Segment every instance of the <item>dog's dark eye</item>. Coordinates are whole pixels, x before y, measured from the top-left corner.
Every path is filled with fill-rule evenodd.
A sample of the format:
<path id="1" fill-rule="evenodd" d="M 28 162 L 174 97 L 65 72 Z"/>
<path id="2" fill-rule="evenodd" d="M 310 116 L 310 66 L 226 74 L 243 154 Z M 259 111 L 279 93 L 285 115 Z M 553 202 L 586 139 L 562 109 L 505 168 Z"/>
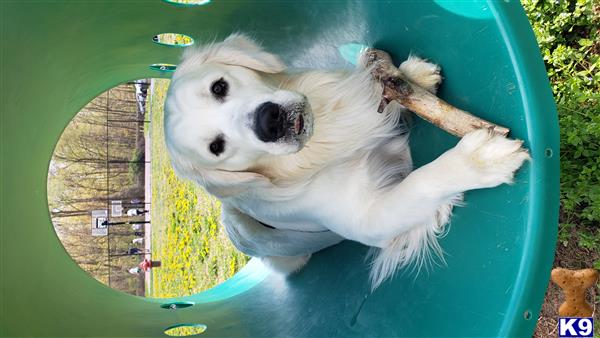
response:
<path id="1" fill-rule="evenodd" d="M 210 143 L 209 148 L 210 152 L 217 156 L 224 152 L 225 148 L 225 141 L 222 136 L 218 136 L 214 141 Z"/>
<path id="2" fill-rule="evenodd" d="M 217 99 L 221 99 L 225 97 L 227 95 L 228 89 L 228 83 L 222 78 L 220 78 L 220 79 L 214 82 L 211 86 L 211 92 Z"/>

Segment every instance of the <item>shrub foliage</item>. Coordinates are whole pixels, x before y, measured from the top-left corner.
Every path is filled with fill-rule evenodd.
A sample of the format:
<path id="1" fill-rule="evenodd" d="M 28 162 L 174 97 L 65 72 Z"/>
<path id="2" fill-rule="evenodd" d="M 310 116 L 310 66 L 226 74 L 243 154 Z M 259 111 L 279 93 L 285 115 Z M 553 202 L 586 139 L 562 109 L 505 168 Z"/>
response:
<path id="1" fill-rule="evenodd" d="M 599 250 L 600 244 L 600 73 L 600 2 L 593 0 L 521 0 L 532 25 L 540 47 L 557 104 L 559 117 L 561 144 L 561 226 L 559 239 L 564 242 L 568 240 L 574 226 L 579 231 L 578 240 L 581 247 Z"/>

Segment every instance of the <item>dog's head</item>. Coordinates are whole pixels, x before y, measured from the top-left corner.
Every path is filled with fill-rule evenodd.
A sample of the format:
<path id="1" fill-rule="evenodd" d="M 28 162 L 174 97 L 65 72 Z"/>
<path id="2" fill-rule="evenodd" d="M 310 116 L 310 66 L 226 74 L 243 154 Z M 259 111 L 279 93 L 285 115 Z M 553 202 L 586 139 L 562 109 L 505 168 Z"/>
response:
<path id="1" fill-rule="evenodd" d="M 250 171 L 264 157 L 291 154 L 300 151 L 311 136 L 313 119 L 309 103 L 303 94 L 279 88 L 276 74 L 284 70 L 285 66 L 276 56 L 266 52 L 250 39 L 242 35 L 232 35 L 223 42 L 185 51 L 182 61 L 174 75 L 166 98 L 164 123 L 166 142 L 174 168 L 182 176 L 195 179 L 218 195 L 230 195 L 247 185 L 266 179 L 259 174 Z"/>

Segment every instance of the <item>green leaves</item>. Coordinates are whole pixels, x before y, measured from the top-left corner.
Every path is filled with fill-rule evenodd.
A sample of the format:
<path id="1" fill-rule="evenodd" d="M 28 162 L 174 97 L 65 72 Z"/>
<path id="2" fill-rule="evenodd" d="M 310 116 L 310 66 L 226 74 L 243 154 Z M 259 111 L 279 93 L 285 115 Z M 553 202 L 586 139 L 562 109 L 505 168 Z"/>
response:
<path id="1" fill-rule="evenodd" d="M 599 37 L 600 9 L 594 7 L 594 0 L 577 0 L 543 1 L 523 0 L 522 3 L 530 20 L 544 58 L 555 96 L 559 100 L 572 93 L 588 93 L 597 90 L 597 82 L 593 82 L 593 75 L 591 71 L 598 68 L 597 46 Z M 596 49 L 595 56 L 590 55 Z"/>
<path id="2" fill-rule="evenodd" d="M 559 230 L 559 241 L 565 244 L 573 233 L 577 234 L 579 247 L 596 250 L 600 247 L 600 74 L 600 5 L 594 0 L 558 0 L 554 1 L 534 0 L 521 0 L 531 23 L 540 47 L 557 104 L 561 137 L 561 226 Z M 578 231 L 570 231 L 574 226 Z"/>
<path id="3" fill-rule="evenodd" d="M 581 38 L 583 39 L 579 39 L 578 44 L 583 48 L 579 49 L 582 50 L 593 45 L 593 41 L 589 39 L 585 38 Z"/>
<path id="4" fill-rule="evenodd" d="M 600 218 L 600 100 L 587 97 L 582 105 L 580 100 L 571 100 L 558 104 L 559 116 L 559 121 L 561 129 L 561 199 L 563 212 L 579 219 L 582 225 L 592 226 L 595 222 L 596 228 Z"/>

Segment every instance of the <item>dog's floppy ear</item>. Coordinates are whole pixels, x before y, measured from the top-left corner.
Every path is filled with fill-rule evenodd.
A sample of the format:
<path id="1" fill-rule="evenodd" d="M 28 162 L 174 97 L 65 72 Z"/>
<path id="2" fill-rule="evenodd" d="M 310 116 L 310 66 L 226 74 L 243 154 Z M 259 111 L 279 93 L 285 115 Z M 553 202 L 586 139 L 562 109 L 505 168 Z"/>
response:
<path id="1" fill-rule="evenodd" d="M 193 161 L 186 157 L 180 156 L 175 152 L 171 152 L 171 164 L 177 176 L 189 179 L 204 187 L 210 193 L 220 198 L 224 198 L 239 195 L 253 188 L 265 187 L 271 184 L 270 180 L 261 174 L 249 171 L 232 171 L 213 169 L 207 169 L 196 165 Z"/>
<path id="2" fill-rule="evenodd" d="M 224 198 L 239 195 L 253 188 L 262 187 L 266 186 L 271 183 L 266 177 L 260 174 L 252 172 L 244 171 L 207 170 L 204 170 L 203 174 L 198 182 L 210 193 L 220 198 Z"/>
<path id="3" fill-rule="evenodd" d="M 276 55 L 266 52 L 254 41 L 245 35 L 237 33 L 229 36 L 221 45 L 222 50 L 217 57 L 222 59 L 223 63 L 242 66 L 252 69 L 267 73 L 277 73 L 285 70 L 286 66 Z"/>
<path id="4" fill-rule="evenodd" d="M 277 56 L 267 52 L 260 47 L 257 43 L 245 35 L 241 34 L 232 34 L 222 42 L 197 48 L 187 48 L 183 55 L 183 60 L 177 69 L 188 68 L 205 63 L 214 62 L 231 65 L 241 66 L 262 72 L 269 73 L 278 73 L 284 71 L 286 66 Z"/>

